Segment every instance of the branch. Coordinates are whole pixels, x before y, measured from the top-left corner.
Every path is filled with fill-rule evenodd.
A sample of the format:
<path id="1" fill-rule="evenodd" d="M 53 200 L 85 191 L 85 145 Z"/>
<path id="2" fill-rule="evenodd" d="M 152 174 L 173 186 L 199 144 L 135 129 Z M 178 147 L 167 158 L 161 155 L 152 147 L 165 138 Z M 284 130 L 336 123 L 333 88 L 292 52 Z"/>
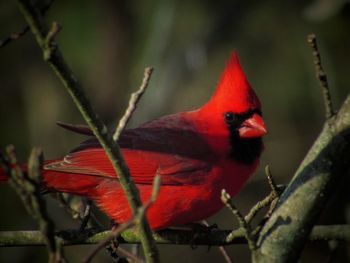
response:
<path id="1" fill-rule="evenodd" d="M 1 40 L 0 41 L 0 48 L 1 48 L 7 45 L 16 40 L 17 40 L 23 36 L 28 32 L 29 32 L 29 26 L 24 26 L 20 31 L 12 33 L 11 35 Z M 50 0 L 40 11 L 43 16 L 44 16 L 48 9 L 49 9 L 53 2 L 53 0 Z"/>
<path id="2" fill-rule="evenodd" d="M 326 74 L 322 66 L 321 61 L 321 57 L 318 48 L 315 34 L 311 34 L 307 36 L 307 41 L 312 49 L 313 51 L 314 60 L 316 76 L 319 81 L 320 85 L 322 89 L 326 113 L 326 119 L 328 119 L 332 117 L 335 113 L 333 108 L 331 96 Z"/>
<path id="3" fill-rule="evenodd" d="M 145 91 L 148 86 L 149 81 L 153 71 L 153 67 L 147 67 L 144 73 L 144 77 L 142 83 L 140 87 L 136 92 L 132 93 L 130 98 L 129 101 L 128 107 L 125 112 L 123 116 L 120 120 L 116 130 L 113 136 L 113 140 L 117 141 L 120 135 L 127 125 L 132 115 L 136 109 L 138 103 Z"/>
<path id="4" fill-rule="evenodd" d="M 296 262 L 312 228 L 330 196 L 333 192 L 336 186 L 349 171 L 350 155 L 350 96 L 348 96 L 338 113 L 332 118 L 327 120 L 321 133 L 311 148 L 299 167 L 292 180 L 283 193 L 273 213 L 261 231 L 258 240 L 258 246 L 259 248 L 253 256 L 253 262 Z"/>
<path id="5" fill-rule="evenodd" d="M 235 244 L 246 244 L 245 234 L 242 228 L 239 228 L 237 232 L 237 238 L 229 242 L 226 241 L 228 236 L 233 230 L 221 230 L 213 229 L 209 232 L 206 230 L 198 230 L 194 231 L 188 230 L 163 230 L 153 234 L 157 244 L 170 245 L 187 245 L 192 244 L 196 246 L 223 246 Z M 92 229 L 87 229 L 82 232 L 75 230 L 65 230 L 56 233 L 56 237 L 60 237 L 63 246 L 86 245 L 97 244 L 111 235 L 111 231 L 109 230 L 98 232 Z M 40 231 L 0 231 L 0 247 L 38 246 L 45 246 L 45 239 Z M 314 227 L 309 236 L 309 241 L 320 241 L 329 240 L 350 241 L 350 225 L 319 225 Z M 136 244 L 140 243 L 140 235 L 133 229 L 128 229 L 123 232 L 118 239 L 119 244 Z"/>
<path id="6" fill-rule="evenodd" d="M 126 195 L 133 214 L 134 216 L 142 205 L 138 190 L 130 175 L 128 168 L 123 158 L 119 147 L 117 143 L 108 132 L 106 127 L 93 110 L 91 105 L 84 93 L 82 88 L 74 75 L 66 63 L 56 44 L 48 43 L 48 37 L 49 31 L 46 26 L 40 13 L 28 0 L 18 0 L 19 8 L 26 20 L 29 26 L 44 54 L 44 58 L 50 65 L 53 70 L 59 78 L 70 95 L 82 115 L 105 151 L 112 164 L 115 171 L 119 178 L 120 183 Z M 142 244 L 147 262 L 159 262 L 159 255 L 156 245 L 152 237 L 152 232 L 145 216 L 140 221 L 139 228 L 141 235 Z"/>

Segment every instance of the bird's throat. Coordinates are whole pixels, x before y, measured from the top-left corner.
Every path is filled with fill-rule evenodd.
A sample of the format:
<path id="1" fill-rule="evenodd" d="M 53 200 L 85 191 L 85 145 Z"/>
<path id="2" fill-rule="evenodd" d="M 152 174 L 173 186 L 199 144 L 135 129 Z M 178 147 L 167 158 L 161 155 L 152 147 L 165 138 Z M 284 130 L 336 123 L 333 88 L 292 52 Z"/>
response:
<path id="1" fill-rule="evenodd" d="M 255 160 L 259 158 L 263 149 L 263 145 L 262 138 L 246 138 L 244 139 L 239 137 L 237 130 L 230 130 L 230 146 L 231 144 L 230 158 L 231 158 L 235 161 L 243 164 L 248 165 L 252 164 Z"/>

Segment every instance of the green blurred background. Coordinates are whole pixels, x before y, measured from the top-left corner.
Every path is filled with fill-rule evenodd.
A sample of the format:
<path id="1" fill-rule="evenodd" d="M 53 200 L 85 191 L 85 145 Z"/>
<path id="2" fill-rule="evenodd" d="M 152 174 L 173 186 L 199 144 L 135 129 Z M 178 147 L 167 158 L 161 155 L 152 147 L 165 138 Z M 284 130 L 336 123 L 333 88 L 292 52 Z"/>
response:
<path id="1" fill-rule="evenodd" d="M 231 51 L 237 49 L 242 64 L 250 82 L 262 101 L 264 117 L 269 129 L 269 135 L 265 138 L 266 148 L 260 167 L 269 164 L 278 183 L 287 183 L 321 129 L 324 117 L 322 97 L 315 75 L 311 51 L 306 42 L 306 34 L 316 32 L 321 52 L 323 63 L 328 75 L 335 106 L 339 106 L 349 92 L 348 79 L 350 71 L 350 2 L 345 0 L 285 1 L 272 0 L 264 1 L 204 1 L 194 0 L 182 1 L 168 0 L 124 1 L 55 1 L 47 15 L 47 22 L 57 21 L 64 27 L 56 39 L 66 59 L 85 89 L 95 109 L 103 119 L 111 125 L 115 125 L 127 104 L 129 94 L 139 86 L 145 67 L 150 65 L 156 68 L 149 87 L 129 125 L 134 126 L 166 114 L 193 109 L 205 103 L 213 91 L 220 74 Z M 85 138 L 75 135 L 56 126 L 58 120 L 73 123 L 84 123 L 66 91 L 51 70 L 42 60 L 42 55 L 32 36 L 29 34 L 0 50 L 0 145 L 2 149 L 10 143 L 15 144 L 20 160 L 25 161 L 33 145 L 42 147 L 47 159 L 62 156 Z M 19 199 L 9 186 L 0 185 L 0 230 L 36 229 L 36 224 L 25 211 Z M 225 262 L 216 248 L 201 247 L 193 250 L 188 246 L 160 246 L 163 262 Z M 235 202 L 242 212 L 247 212 L 251 206 L 268 193 L 267 184 L 261 167 L 256 174 L 236 198 Z M 348 187 L 344 183 L 321 218 L 321 222 L 325 224 L 350 222 Z M 46 262 L 46 248 L 0 248 L 0 262 Z M 24 22 L 13 1 L 0 0 L 0 38 L 22 28 Z M 326 262 L 331 254 L 327 241 L 309 244 L 303 255 L 303 262 Z M 47 200 L 50 206 L 50 213 L 55 220 L 58 229 L 77 227 L 77 223 L 48 195 Z M 220 228 L 231 228 L 238 225 L 228 211 L 222 211 L 209 222 L 218 224 Z M 245 245 L 227 247 L 234 262 L 249 262 L 249 251 Z M 70 262 L 79 262 L 92 247 L 80 246 L 64 249 Z M 335 262 L 350 262 L 349 244 L 339 243 L 333 254 Z M 93 262 L 111 262 L 105 252 L 101 252 Z"/>

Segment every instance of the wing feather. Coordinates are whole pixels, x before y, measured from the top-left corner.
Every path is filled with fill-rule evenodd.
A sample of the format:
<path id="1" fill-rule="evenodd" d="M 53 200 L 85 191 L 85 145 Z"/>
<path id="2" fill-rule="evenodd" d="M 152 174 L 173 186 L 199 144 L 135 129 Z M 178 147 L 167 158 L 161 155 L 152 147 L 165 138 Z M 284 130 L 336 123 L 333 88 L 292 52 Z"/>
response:
<path id="1" fill-rule="evenodd" d="M 183 185 L 200 184 L 211 169 L 211 165 L 204 161 L 174 156 L 162 153 L 141 151 L 137 150 L 122 149 L 123 155 L 132 175 L 134 181 L 138 184 L 152 184 L 154 176 L 158 173 L 161 177 L 161 181 L 163 185 Z M 66 173 L 83 174 L 118 179 L 118 178 L 107 156 L 102 148 L 93 148 L 71 153 L 62 160 L 53 162 L 45 165 L 43 169 Z"/>
<path id="2" fill-rule="evenodd" d="M 194 184 L 199 184 L 212 168 L 211 164 L 213 159 L 212 153 L 209 147 L 202 137 L 198 135 L 191 123 L 187 121 L 185 117 L 179 114 L 167 116 L 162 118 L 145 124 L 138 128 L 126 130 L 121 136 L 119 142 L 124 158 L 129 168 L 134 181 L 138 184 L 152 184 L 154 177 L 157 173 L 161 175 L 162 184 L 169 185 Z M 84 142 L 70 153 L 62 160 L 54 161 L 45 165 L 44 169 L 65 173 L 82 174 L 118 179 L 118 178 L 108 158 L 98 142 L 95 138 L 90 138 Z M 70 130 L 77 132 L 83 130 L 86 135 L 87 127 L 70 127 L 73 125 L 68 125 Z M 67 124 L 62 126 L 67 128 Z"/>

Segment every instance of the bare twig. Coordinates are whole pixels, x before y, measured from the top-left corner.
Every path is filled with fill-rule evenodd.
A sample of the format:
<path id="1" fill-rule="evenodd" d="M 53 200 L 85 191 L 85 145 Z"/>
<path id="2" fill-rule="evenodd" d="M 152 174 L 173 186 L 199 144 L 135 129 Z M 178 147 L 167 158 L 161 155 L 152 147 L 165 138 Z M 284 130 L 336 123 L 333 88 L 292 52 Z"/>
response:
<path id="1" fill-rule="evenodd" d="M 57 23 L 59 22 L 54 21 L 52 24 L 50 29 L 48 33 L 47 34 L 45 41 L 46 41 L 47 45 L 52 44 L 52 43 L 57 35 L 61 30 L 61 26 Z"/>
<path id="2" fill-rule="evenodd" d="M 281 191 L 280 188 L 282 187 L 277 186 L 272 176 L 269 166 L 267 165 L 265 168 L 265 174 L 269 185 L 271 189 L 271 190 L 270 194 L 263 199 L 257 203 L 250 209 L 249 213 L 245 216 L 245 220 L 248 224 L 251 223 L 254 218 L 261 209 L 270 205 L 271 205 L 267 216 L 268 216 L 271 211 L 273 210 L 274 204 L 276 204 L 275 200 L 279 197 Z"/>
<path id="3" fill-rule="evenodd" d="M 276 197 L 274 193 L 272 191 L 270 194 L 263 199 L 257 203 L 251 208 L 249 212 L 245 217 L 245 221 L 249 224 L 250 224 L 260 210 L 265 207 L 269 206 L 272 202 L 272 201 L 276 199 Z"/>
<path id="4" fill-rule="evenodd" d="M 127 262 L 144 263 L 144 261 L 140 259 L 137 255 L 135 255 L 129 251 L 119 246 L 120 245 L 118 241 L 119 240 L 114 239 L 106 246 L 106 250 L 108 251 L 110 255 L 114 260 L 114 261 L 122 263 Z"/>
<path id="5" fill-rule="evenodd" d="M 130 97 L 128 106 L 123 116 L 120 120 L 113 136 L 113 139 L 117 141 L 120 135 L 127 125 L 133 113 L 136 109 L 138 103 L 147 88 L 153 71 L 153 67 L 147 67 L 145 70 L 143 79 L 141 85 L 137 91 L 131 94 L 131 97 Z"/>
<path id="6" fill-rule="evenodd" d="M 138 189 L 133 181 L 128 168 L 123 158 L 119 147 L 117 143 L 108 132 L 107 128 L 94 111 L 81 86 L 65 61 L 57 46 L 53 50 L 51 45 L 47 43 L 47 38 L 49 31 L 45 24 L 42 16 L 36 7 L 31 4 L 29 0 L 18 0 L 18 5 L 29 26 L 43 52 L 44 57 L 57 75 L 72 98 L 77 107 L 105 151 L 112 164 L 116 174 L 118 174 L 120 184 L 125 192 L 128 201 L 133 215 L 137 213 L 139 207 L 142 207 L 142 203 Z M 151 229 L 146 218 L 144 216 L 140 221 L 140 228 L 143 249 L 148 263 L 159 262 L 159 254 L 153 238 Z M 48 51 L 50 56 L 45 55 Z"/>
<path id="7" fill-rule="evenodd" d="M 33 182 L 25 182 L 28 184 L 29 198 L 33 201 L 31 202 L 33 213 L 34 211 L 33 217 L 39 221 L 39 227 L 42 232 L 47 238 L 50 260 L 48 261 L 53 262 L 60 261 L 60 255 L 56 255 L 58 251 L 57 246 L 54 235 L 54 223 L 49 217 L 46 210 L 46 205 L 40 194 L 41 171 L 44 159 L 42 151 L 39 149 L 33 149 L 28 162 L 28 176 Z"/>
<path id="8" fill-rule="evenodd" d="M 46 210 L 46 204 L 40 193 L 41 171 L 43 163 L 43 155 L 41 149 L 33 149 L 28 162 L 28 174 L 18 165 L 14 147 L 10 145 L 7 149 L 8 165 L 7 170 L 9 177 L 10 183 L 19 195 L 23 202 L 27 210 L 33 218 L 37 220 L 40 230 L 45 238 L 49 255 L 49 262 L 63 262 L 65 261 L 62 255 L 59 247 L 58 238 L 55 237 L 53 221 L 49 217 Z"/>
<path id="9" fill-rule="evenodd" d="M 0 48 L 4 47 L 5 46 L 13 41 L 14 41 L 25 35 L 29 30 L 29 28 L 30 27 L 26 26 L 24 28 L 17 32 L 11 33 L 11 35 L 1 40 L 0 41 Z"/>
<path id="10" fill-rule="evenodd" d="M 127 222 L 123 224 L 118 226 L 117 228 L 113 229 L 112 230 L 109 236 L 103 240 L 97 245 L 95 249 L 94 248 L 89 255 L 81 262 L 85 263 L 89 263 L 98 252 L 102 249 L 114 239 L 119 236 L 122 232 L 129 228 L 130 228 L 135 225 L 135 218 L 133 218 Z"/>
<path id="11" fill-rule="evenodd" d="M 281 184 L 277 185 L 274 180 L 269 166 L 267 165 L 265 168 L 265 174 L 266 176 L 271 189 L 271 194 L 273 195 L 269 198 L 271 198 L 270 207 L 266 215 L 265 216 L 265 221 L 270 217 L 276 206 L 281 195 L 286 188 L 286 186 Z"/>
<path id="12" fill-rule="evenodd" d="M 268 182 L 273 194 L 274 194 L 276 198 L 277 197 L 279 196 L 279 188 L 275 182 L 270 169 L 269 165 L 266 165 L 265 170 L 265 174 Z"/>
<path id="13" fill-rule="evenodd" d="M 1 40 L 0 41 L 0 48 L 1 48 L 20 38 L 26 34 L 29 30 L 30 29 L 29 26 L 24 26 L 20 31 L 12 33 L 11 35 Z M 44 15 L 50 7 L 53 2 L 53 0 L 51 0 L 40 10 L 43 16 Z"/>
<path id="14" fill-rule="evenodd" d="M 48 61 L 52 58 L 51 57 L 57 46 L 57 43 L 55 42 L 55 38 L 57 35 L 61 30 L 61 27 L 55 20 L 52 24 L 50 29 L 47 34 L 45 39 L 44 44 L 46 47 L 44 53 L 44 60 Z"/>
<path id="15" fill-rule="evenodd" d="M 219 246 L 218 248 L 224 258 L 226 262 L 227 263 L 233 263 L 233 262 L 227 251 L 224 246 Z"/>
<path id="16" fill-rule="evenodd" d="M 339 251 L 340 245 L 339 247 L 339 242 L 336 240 L 331 240 L 329 241 L 328 242 L 328 248 L 329 250 L 327 258 L 324 262 L 327 263 L 334 263 L 336 259 L 337 253 Z"/>
<path id="17" fill-rule="evenodd" d="M 225 189 L 223 189 L 221 193 L 221 198 L 222 202 L 227 206 L 232 213 L 237 219 L 241 228 L 243 229 L 245 237 L 247 241 L 249 247 L 253 252 L 256 248 L 256 246 L 254 238 L 252 234 L 252 232 L 250 224 L 248 224 L 243 216 L 240 212 L 235 206 L 232 201 L 231 196 L 227 193 Z"/>
<path id="18" fill-rule="evenodd" d="M 307 36 L 307 41 L 312 49 L 313 50 L 314 62 L 315 66 L 316 76 L 319 81 L 320 85 L 322 89 L 326 113 L 326 119 L 330 119 L 335 114 L 332 103 L 332 100 L 326 74 L 323 68 L 321 63 L 321 59 L 317 44 L 316 36 L 313 34 L 311 34 Z"/>

